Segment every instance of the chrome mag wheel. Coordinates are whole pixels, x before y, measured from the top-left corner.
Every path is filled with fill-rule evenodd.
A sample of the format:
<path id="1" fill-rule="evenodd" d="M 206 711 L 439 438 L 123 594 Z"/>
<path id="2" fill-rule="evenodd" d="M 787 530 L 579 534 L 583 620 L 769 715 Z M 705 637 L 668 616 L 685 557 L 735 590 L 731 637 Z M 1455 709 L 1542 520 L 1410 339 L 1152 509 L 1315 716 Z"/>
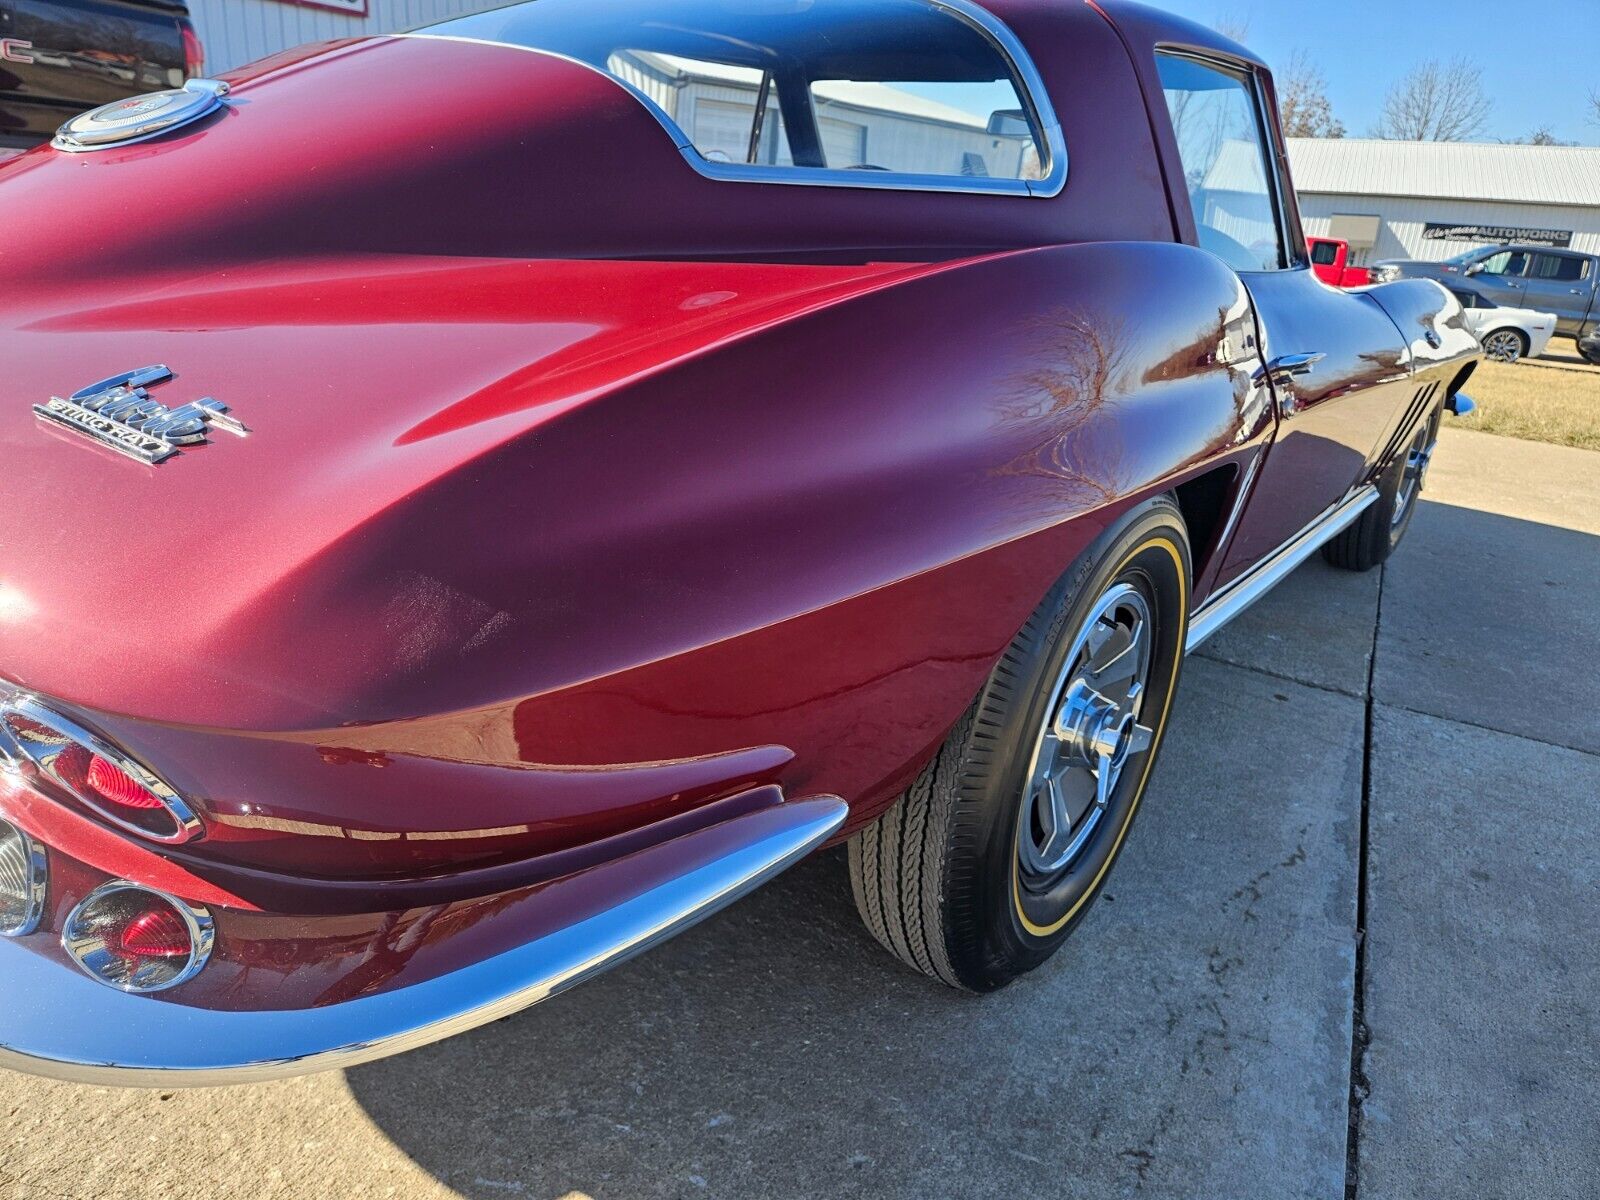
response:
<path id="1" fill-rule="evenodd" d="M 1494 361 L 1509 363 L 1517 363 L 1525 353 L 1523 340 L 1520 334 L 1512 330 L 1498 330 L 1488 335 L 1483 341 L 1483 348 L 1487 356 Z"/>
<path id="2" fill-rule="evenodd" d="M 1424 423 L 1407 451 L 1404 472 L 1401 478 L 1391 518 L 1391 530 L 1402 526 L 1408 517 L 1418 495 L 1421 491 L 1437 444 L 1435 422 L 1430 420 Z"/>
<path id="3" fill-rule="evenodd" d="M 1154 624 L 1150 603 L 1138 587 L 1126 581 L 1110 586 L 1093 607 L 1068 650 L 1063 671 L 1055 683 L 1045 721 L 1036 738 L 1018 826 L 1017 850 L 1023 884 L 1038 889 L 1046 888 L 1079 860 L 1100 826 L 1128 761 L 1150 750 L 1154 734 L 1141 718 L 1152 663 Z"/>

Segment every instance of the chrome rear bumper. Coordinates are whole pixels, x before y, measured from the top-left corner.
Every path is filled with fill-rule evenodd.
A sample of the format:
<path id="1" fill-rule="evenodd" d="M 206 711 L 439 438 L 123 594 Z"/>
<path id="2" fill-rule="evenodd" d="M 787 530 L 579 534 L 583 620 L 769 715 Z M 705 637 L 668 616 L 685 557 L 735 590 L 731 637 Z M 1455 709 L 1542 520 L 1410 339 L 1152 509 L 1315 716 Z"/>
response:
<path id="1" fill-rule="evenodd" d="M 550 904 L 573 903 L 578 919 L 506 952 L 425 982 L 335 1004 L 291 1011 L 223 1011 L 119 992 L 12 939 L 0 938 L 0 1066 L 71 1081 L 128 1086 L 211 1086 L 270 1079 L 353 1065 L 405 1051 L 491 1022 L 563 991 L 678 933 L 759 886 L 819 846 L 842 825 L 848 806 L 835 797 L 784 802 L 703 829 L 618 861 L 624 867 L 648 856 L 671 855 L 672 872 L 623 870 L 617 874 L 659 881 L 635 890 L 611 889 L 602 904 L 583 899 L 596 891 L 586 873 L 547 886 Z"/>

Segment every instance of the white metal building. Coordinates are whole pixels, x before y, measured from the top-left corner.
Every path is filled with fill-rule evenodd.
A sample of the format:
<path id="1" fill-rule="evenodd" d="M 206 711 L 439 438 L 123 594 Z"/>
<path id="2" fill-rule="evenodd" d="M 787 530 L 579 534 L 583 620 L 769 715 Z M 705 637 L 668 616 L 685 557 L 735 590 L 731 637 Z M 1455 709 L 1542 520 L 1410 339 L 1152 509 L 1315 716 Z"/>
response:
<path id="1" fill-rule="evenodd" d="M 1290 139 L 1289 154 L 1307 234 L 1347 239 L 1358 264 L 1394 258 L 1439 261 L 1479 246 L 1511 242 L 1550 245 L 1600 254 L 1600 148 L 1463 143 L 1424 143 L 1352 139 Z"/>
<path id="2" fill-rule="evenodd" d="M 454 16 L 503 6 L 509 0 L 189 0 L 190 14 L 207 52 L 207 72 L 219 73 L 305 42 L 399 31 Z"/>

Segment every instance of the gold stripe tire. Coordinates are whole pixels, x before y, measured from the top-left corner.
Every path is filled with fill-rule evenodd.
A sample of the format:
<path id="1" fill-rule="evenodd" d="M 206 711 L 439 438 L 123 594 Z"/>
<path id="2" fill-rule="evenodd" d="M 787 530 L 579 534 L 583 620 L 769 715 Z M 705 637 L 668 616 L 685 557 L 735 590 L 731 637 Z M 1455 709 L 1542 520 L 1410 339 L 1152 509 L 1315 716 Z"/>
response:
<path id="1" fill-rule="evenodd" d="M 952 986 L 978 992 L 992 991 L 1044 963 L 1082 920 L 1105 885 L 1138 809 L 1164 736 L 1183 660 L 1192 572 L 1187 532 L 1176 504 L 1164 495 L 1134 508 L 1106 529 L 1054 585 L 999 659 L 975 701 L 953 728 L 933 760 L 888 810 L 850 839 L 848 854 L 853 894 L 864 922 L 880 943 L 909 966 Z M 1027 819 L 1024 802 L 1037 740 L 1056 699 L 1058 682 L 1071 665 L 1065 661 L 1102 596 L 1124 583 L 1138 588 L 1153 615 L 1150 660 L 1140 721 L 1152 731 L 1149 749 L 1126 760 L 1097 823 L 1075 857 L 1055 876 L 1024 879 L 1018 853 L 1019 822 Z"/>

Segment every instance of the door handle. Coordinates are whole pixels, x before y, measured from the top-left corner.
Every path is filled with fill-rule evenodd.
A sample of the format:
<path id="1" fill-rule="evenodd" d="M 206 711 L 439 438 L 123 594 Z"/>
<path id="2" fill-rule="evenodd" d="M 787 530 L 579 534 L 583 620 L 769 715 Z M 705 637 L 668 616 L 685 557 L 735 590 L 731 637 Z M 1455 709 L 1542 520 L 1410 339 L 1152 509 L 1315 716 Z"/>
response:
<path id="1" fill-rule="evenodd" d="M 1304 406 L 1295 393 L 1295 379 L 1312 373 L 1316 365 L 1326 358 L 1326 353 L 1314 353 L 1300 353 L 1280 356 L 1269 361 L 1255 373 L 1254 380 L 1258 387 L 1269 382 L 1277 394 L 1280 413 L 1284 417 L 1290 417 L 1301 411 Z"/>
<path id="2" fill-rule="evenodd" d="M 1269 361 L 1254 374 L 1258 384 L 1269 381 L 1276 385 L 1292 385 L 1293 378 L 1311 373 L 1317 364 L 1326 358 L 1326 353 L 1301 353 L 1281 356 Z"/>

